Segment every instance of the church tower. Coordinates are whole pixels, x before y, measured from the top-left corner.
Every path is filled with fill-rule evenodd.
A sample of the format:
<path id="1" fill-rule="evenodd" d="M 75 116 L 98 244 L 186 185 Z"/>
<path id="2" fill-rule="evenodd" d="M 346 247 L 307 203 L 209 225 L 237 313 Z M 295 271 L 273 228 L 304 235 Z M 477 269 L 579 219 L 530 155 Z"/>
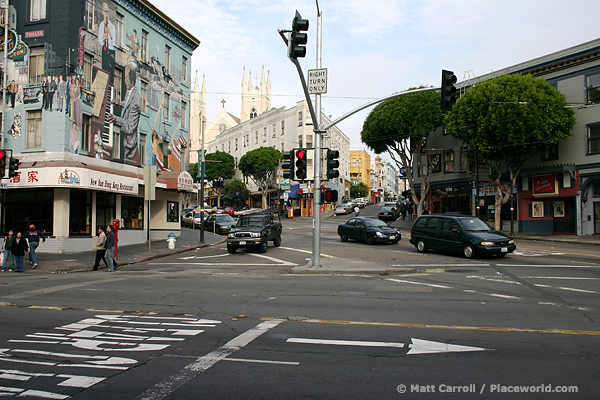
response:
<path id="1" fill-rule="evenodd" d="M 260 80 L 260 87 L 257 83 L 253 85 L 253 80 L 251 71 L 249 71 L 248 80 L 246 80 L 245 66 L 243 70 L 242 87 L 242 99 L 241 122 L 243 122 L 255 117 L 271 109 L 271 90 L 270 71 L 267 72 L 267 77 L 265 80 L 265 71 L 263 65 Z M 259 79 L 257 76 L 255 80 Z"/>
<path id="2" fill-rule="evenodd" d="M 206 97 L 207 93 L 205 83 L 205 76 L 203 75 L 202 87 L 199 86 L 198 72 L 196 70 L 196 75 L 193 89 L 190 95 L 190 111 L 189 142 L 190 163 L 197 163 L 198 155 L 197 151 L 201 149 L 201 141 L 202 133 L 206 128 L 206 122 L 207 104 Z"/>

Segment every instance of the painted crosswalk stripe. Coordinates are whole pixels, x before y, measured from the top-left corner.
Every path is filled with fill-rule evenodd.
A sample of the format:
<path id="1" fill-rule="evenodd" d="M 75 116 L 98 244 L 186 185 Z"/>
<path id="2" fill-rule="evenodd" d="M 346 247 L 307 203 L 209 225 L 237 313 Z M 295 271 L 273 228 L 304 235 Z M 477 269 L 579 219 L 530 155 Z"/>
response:
<path id="1" fill-rule="evenodd" d="M 391 347 L 400 348 L 404 347 L 404 343 L 385 342 L 363 341 L 337 340 L 320 339 L 298 338 L 290 338 L 285 341 L 291 343 L 309 344 L 330 345 L 350 346 L 371 347 Z"/>

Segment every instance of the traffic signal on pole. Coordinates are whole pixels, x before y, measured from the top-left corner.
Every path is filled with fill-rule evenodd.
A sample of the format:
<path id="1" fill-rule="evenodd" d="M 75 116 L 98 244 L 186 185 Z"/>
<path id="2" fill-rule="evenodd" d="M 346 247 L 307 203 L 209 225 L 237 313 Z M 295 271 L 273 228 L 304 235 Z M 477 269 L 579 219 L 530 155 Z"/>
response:
<path id="1" fill-rule="evenodd" d="M 444 111 L 451 111 L 453 106 L 457 99 L 456 93 L 457 91 L 456 87 L 453 85 L 457 82 L 457 78 L 452 71 L 442 70 L 441 93 L 441 109 Z"/>
<path id="2" fill-rule="evenodd" d="M 15 159 L 11 157 L 9 161 L 9 175 L 8 173 L 9 178 L 12 178 L 17 176 L 19 174 L 16 172 L 19 168 L 20 163 L 19 159 Z"/>
<path id="3" fill-rule="evenodd" d="M 323 189 L 323 202 L 326 203 L 334 203 L 338 201 L 338 192 L 337 190 L 329 189 Z"/>
<path id="4" fill-rule="evenodd" d="M 306 149 L 295 149 L 295 168 L 296 166 L 295 174 L 296 180 L 303 181 L 307 179 L 307 164 L 308 166 L 307 157 L 307 153 Z"/>
<path id="5" fill-rule="evenodd" d="M 291 150 L 283 153 L 283 164 L 282 162 L 283 178 L 286 179 L 294 179 L 294 159 L 295 151 Z"/>
<path id="6" fill-rule="evenodd" d="M 338 159 L 339 157 L 339 150 L 329 150 L 328 148 L 326 157 L 327 159 L 326 163 L 327 167 L 327 172 L 326 176 L 328 180 L 339 177 L 339 170 L 337 170 L 340 164 Z"/>
<path id="7" fill-rule="evenodd" d="M 0 150 L 0 178 L 4 178 L 5 176 L 5 171 L 7 159 L 7 152 L 4 150 Z"/>
<path id="8" fill-rule="evenodd" d="M 298 11 L 296 11 L 296 14 L 292 22 L 292 31 L 290 34 L 288 41 L 288 57 L 291 59 L 303 58 L 306 54 L 306 46 L 308 39 L 308 34 L 301 31 L 307 31 L 309 27 L 309 20 L 302 18 Z"/>

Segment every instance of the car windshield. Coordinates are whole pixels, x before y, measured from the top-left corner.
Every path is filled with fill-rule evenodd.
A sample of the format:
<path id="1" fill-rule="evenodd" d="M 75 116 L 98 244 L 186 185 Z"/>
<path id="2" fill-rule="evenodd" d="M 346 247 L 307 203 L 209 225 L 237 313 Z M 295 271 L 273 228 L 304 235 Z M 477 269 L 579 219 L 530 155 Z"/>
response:
<path id="1" fill-rule="evenodd" d="M 383 212 L 391 212 L 393 209 L 393 207 L 385 206 L 386 207 L 382 207 L 380 211 Z"/>
<path id="2" fill-rule="evenodd" d="M 388 224 L 378 219 L 364 219 L 363 221 L 366 227 L 385 227 L 389 226 Z"/>
<path id="3" fill-rule="evenodd" d="M 458 220 L 461 227 L 467 231 L 489 231 L 492 229 L 486 223 L 478 218 L 460 218 Z"/>
<path id="4" fill-rule="evenodd" d="M 219 222 L 234 222 L 235 220 L 228 214 L 222 214 L 216 216 L 216 221 Z"/>
<path id="5" fill-rule="evenodd" d="M 256 217 L 254 218 L 242 218 L 238 220 L 236 226 L 239 227 L 259 227 L 263 226 L 264 222 L 264 217 Z"/>

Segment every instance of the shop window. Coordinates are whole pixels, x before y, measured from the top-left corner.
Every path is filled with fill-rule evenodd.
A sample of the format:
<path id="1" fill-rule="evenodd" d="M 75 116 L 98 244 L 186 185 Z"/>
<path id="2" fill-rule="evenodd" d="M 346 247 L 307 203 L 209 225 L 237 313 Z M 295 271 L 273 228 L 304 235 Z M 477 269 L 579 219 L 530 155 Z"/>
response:
<path id="1" fill-rule="evenodd" d="M 454 167 L 455 155 L 454 151 L 449 151 L 444 153 L 444 158 L 445 156 L 444 163 L 444 171 L 447 173 L 454 172 Z"/>
<path id="2" fill-rule="evenodd" d="M 70 199 L 69 230 L 69 236 L 92 236 L 91 223 L 91 192 L 78 190 L 70 190 Z"/>
<path id="3" fill-rule="evenodd" d="M 97 192 L 96 197 L 96 227 L 95 232 L 97 229 L 97 227 L 101 226 L 105 227 L 112 224 L 113 219 L 115 219 L 115 195 L 108 193 L 101 192 Z"/>
<path id="4" fill-rule="evenodd" d="M 123 100 L 122 96 L 123 74 L 123 70 L 115 68 L 114 71 L 113 79 L 114 93 L 114 100 L 117 104 Z"/>
<path id="5" fill-rule="evenodd" d="M 42 110 L 36 111 L 27 111 L 27 148 L 37 148 L 42 147 Z"/>
<path id="6" fill-rule="evenodd" d="M 81 150 L 85 153 L 90 153 L 90 144 L 91 138 L 90 140 L 91 130 L 91 120 L 90 116 L 84 114 L 82 122 L 81 141 L 81 147 L 80 145 Z"/>
<path id="7" fill-rule="evenodd" d="M 2 221 L 2 232 L 7 232 L 10 230 L 25 232 L 29 227 L 29 225 L 34 224 L 36 228 L 42 231 L 48 236 L 52 236 L 53 226 L 54 194 L 54 189 L 40 189 L 35 189 L 9 190 L 5 191 L 3 205 L 4 213 L 4 217 Z"/>
<path id="8" fill-rule="evenodd" d="M 123 221 L 123 227 L 129 229 L 143 229 L 144 203 L 142 198 L 126 196 L 123 195 L 121 198 L 121 217 Z"/>
<path id="9" fill-rule="evenodd" d="M 148 31 L 142 30 L 141 51 L 141 61 L 146 62 L 148 58 L 148 51 L 149 33 Z"/>
<path id="10" fill-rule="evenodd" d="M 30 21 L 37 21 L 41 20 L 46 19 L 46 0 L 30 0 Z"/>
<path id="11" fill-rule="evenodd" d="M 176 202 L 167 201 L 167 222 L 179 222 L 179 204 L 180 203 Z"/>
<path id="12" fill-rule="evenodd" d="M 141 112 L 146 114 L 147 98 L 148 83 L 142 80 L 141 83 L 141 94 L 140 98 L 141 104 L 140 103 Z"/>
<path id="13" fill-rule="evenodd" d="M 44 59 L 45 59 L 44 55 L 43 50 L 35 50 L 31 49 L 31 54 L 29 58 L 29 83 L 32 85 L 36 84 L 41 85 L 43 80 L 44 74 Z"/>

